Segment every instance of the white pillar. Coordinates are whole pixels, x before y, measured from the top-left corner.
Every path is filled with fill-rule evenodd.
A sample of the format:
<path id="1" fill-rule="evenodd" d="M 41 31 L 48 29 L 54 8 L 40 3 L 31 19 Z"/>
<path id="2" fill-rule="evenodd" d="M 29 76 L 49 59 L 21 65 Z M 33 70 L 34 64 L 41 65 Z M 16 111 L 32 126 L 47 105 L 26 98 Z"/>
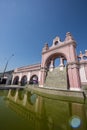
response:
<path id="1" fill-rule="evenodd" d="M 12 85 L 14 80 L 15 74 L 13 74 L 11 83 Z"/>
<path id="2" fill-rule="evenodd" d="M 39 70 L 38 81 L 40 81 L 41 74 L 41 70 L 40 72 Z"/>
<path id="3" fill-rule="evenodd" d="M 22 73 L 20 73 L 19 76 L 19 86 L 20 84 L 22 76 Z"/>
<path id="4" fill-rule="evenodd" d="M 63 70 L 64 66 L 64 60 L 61 56 L 60 58 L 60 65 L 59 65 L 61 72 Z"/>
<path id="5" fill-rule="evenodd" d="M 29 84 L 31 74 L 32 73 L 28 72 L 27 77 L 27 84 Z"/>
<path id="6" fill-rule="evenodd" d="M 49 70 L 52 71 L 53 71 L 54 67 L 54 60 L 52 59 L 51 61 Z"/>

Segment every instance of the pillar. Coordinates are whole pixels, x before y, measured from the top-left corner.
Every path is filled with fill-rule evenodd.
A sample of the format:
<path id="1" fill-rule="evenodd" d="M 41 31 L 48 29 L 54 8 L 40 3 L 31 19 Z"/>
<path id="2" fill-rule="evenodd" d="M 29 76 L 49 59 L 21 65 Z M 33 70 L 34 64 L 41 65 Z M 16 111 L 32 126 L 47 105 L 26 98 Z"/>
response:
<path id="1" fill-rule="evenodd" d="M 80 79 L 79 70 L 78 64 L 74 63 L 73 64 L 69 64 L 68 67 L 68 75 L 70 87 L 70 90 L 77 90 L 77 91 L 81 89 L 81 83 Z"/>
<path id="2" fill-rule="evenodd" d="M 71 34 L 68 32 L 66 35 L 66 37 L 65 42 L 68 43 L 67 50 L 67 54 L 68 54 L 67 58 L 68 66 L 68 75 L 69 83 L 70 87 L 69 85 L 70 89 L 70 90 L 74 90 L 78 91 L 81 90 L 81 84 L 79 71 L 79 67 L 77 58 L 76 49 L 75 51 L 76 47 L 76 43 Z"/>
<path id="3" fill-rule="evenodd" d="M 11 85 L 13 85 L 14 75 L 13 75 L 11 83 Z"/>
<path id="4" fill-rule="evenodd" d="M 29 84 L 31 72 L 28 72 L 27 77 L 27 86 Z"/>
<path id="5" fill-rule="evenodd" d="M 18 85 L 21 85 L 21 81 L 22 75 L 20 72 L 19 77 L 19 81 Z"/>
<path id="6" fill-rule="evenodd" d="M 64 66 L 64 61 L 63 57 L 60 57 L 60 65 L 59 65 L 61 72 L 63 70 Z"/>
<path id="7" fill-rule="evenodd" d="M 39 87 L 43 87 L 45 81 L 46 75 L 46 70 L 43 66 L 41 69 L 41 75 L 40 80 Z"/>
<path id="8" fill-rule="evenodd" d="M 51 61 L 49 70 L 52 71 L 53 71 L 54 67 L 54 60 L 52 59 Z"/>

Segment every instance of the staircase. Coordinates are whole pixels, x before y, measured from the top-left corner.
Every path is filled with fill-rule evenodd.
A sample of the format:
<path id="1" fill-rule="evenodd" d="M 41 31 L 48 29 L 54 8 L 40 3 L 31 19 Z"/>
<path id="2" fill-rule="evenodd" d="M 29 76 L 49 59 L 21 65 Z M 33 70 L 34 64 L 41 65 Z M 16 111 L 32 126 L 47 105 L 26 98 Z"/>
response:
<path id="1" fill-rule="evenodd" d="M 60 70 L 60 67 L 55 68 L 52 72 L 48 71 L 48 72 L 44 86 L 44 87 L 48 87 L 55 88 L 53 87 L 57 88 L 62 89 L 67 89 L 67 77 L 66 68 L 65 66 L 63 70 Z"/>

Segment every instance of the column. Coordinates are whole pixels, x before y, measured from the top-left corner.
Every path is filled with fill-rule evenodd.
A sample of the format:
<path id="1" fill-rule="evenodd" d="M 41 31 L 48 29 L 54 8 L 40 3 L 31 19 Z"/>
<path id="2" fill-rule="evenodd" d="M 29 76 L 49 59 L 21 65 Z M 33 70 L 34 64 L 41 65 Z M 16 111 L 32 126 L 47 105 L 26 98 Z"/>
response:
<path id="1" fill-rule="evenodd" d="M 43 87 L 44 85 L 45 80 L 46 76 L 46 71 L 44 67 L 42 67 L 41 70 L 41 74 L 39 87 Z"/>
<path id="2" fill-rule="evenodd" d="M 13 83 L 15 75 L 13 73 L 12 82 L 11 80 L 11 85 L 13 85 Z"/>
<path id="3" fill-rule="evenodd" d="M 39 71 L 38 82 L 40 82 L 41 75 L 41 71 Z"/>
<path id="4" fill-rule="evenodd" d="M 49 71 L 53 71 L 54 67 L 54 60 L 52 58 L 50 65 Z"/>
<path id="5" fill-rule="evenodd" d="M 61 72 L 63 70 L 64 66 L 64 61 L 63 57 L 60 57 L 60 65 L 59 65 Z"/>
<path id="6" fill-rule="evenodd" d="M 27 78 L 27 83 L 29 86 L 30 77 L 31 73 L 29 72 L 28 71 Z"/>
<path id="7" fill-rule="evenodd" d="M 68 68 L 68 74 L 69 78 L 70 90 L 74 90 L 78 91 L 81 90 L 81 84 L 79 70 L 78 65 L 75 63 L 74 63 L 70 65 L 69 63 Z"/>
<path id="8" fill-rule="evenodd" d="M 22 85 L 21 84 L 22 73 L 20 73 L 19 76 L 19 81 L 18 85 Z"/>

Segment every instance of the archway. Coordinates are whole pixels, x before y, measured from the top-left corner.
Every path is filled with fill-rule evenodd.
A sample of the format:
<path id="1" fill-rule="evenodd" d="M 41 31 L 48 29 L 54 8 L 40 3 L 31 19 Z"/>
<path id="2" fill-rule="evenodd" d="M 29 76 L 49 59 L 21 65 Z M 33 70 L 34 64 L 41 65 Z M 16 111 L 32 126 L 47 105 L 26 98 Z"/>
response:
<path id="1" fill-rule="evenodd" d="M 38 76 L 37 75 L 33 75 L 30 79 L 29 84 L 38 84 Z"/>
<path id="2" fill-rule="evenodd" d="M 18 85 L 19 83 L 19 76 L 16 76 L 13 81 L 13 85 Z"/>
<path id="3" fill-rule="evenodd" d="M 53 68 L 59 67 L 57 66 L 64 67 L 67 63 L 67 61 L 66 56 L 62 53 L 53 53 L 52 55 L 48 56 L 46 60 L 44 65 L 47 70 L 53 70 Z"/>
<path id="4" fill-rule="evenodd" d="M 42 51 L 42 56 L 41 71 L 40 86 L 43 87 L 45 82 L 46 77 L 47 69 L 50 65 L 51 63 L 51 69 L 52 67 L 51 71 L 52 70 L 54 66 L 53 67 L 53 62 L 55 58 L 60 57 L 61 57 L 61 61 L 63 61 L 62 57 L 63 59 L 64 57 L 66 61 L 67 59 L 67 72 L 68 82 L 69 80 L 68 87 L 66 88 L 70 88 L 72 90 L 80 90 L 81 85 L 79 72 L 79 68 L 78 64 L 77 55 L 75 50 L 76 46 L 76 43 L 71 34 L 68 32 L 67 34 L 66 32 L 66 37 L 64 41 L 62 42 L 61 42 L 59 37 L 56 37 L 53 41 L 53 43 L 51 47 L 47 46 L 49 45 L 47 44 L 46 43 Z"/>
<path id="5" fill-rule="evenodd" d="M 25 86 L 27 83 L 27 76 L 25 74 L 21 79 L 21 86 Z"/>
<path id="6" fill-rule="evenodd" d="M 67 79 L 67 73 L 66 64 L 64 64 L 64 60 L 66 60 L 66 62 L 67 62 L 66 58 L 63 53 L 55 53 L 51 55 L 47 58 L 47 59 L 45 63 L 45 69 L 46 67 L 45 71 L 46 75 L 45 77 L 44 86 L 49 87 L 51 87 L 61 89 L 67 89 L 67 81 L 68 77 Z"/>

